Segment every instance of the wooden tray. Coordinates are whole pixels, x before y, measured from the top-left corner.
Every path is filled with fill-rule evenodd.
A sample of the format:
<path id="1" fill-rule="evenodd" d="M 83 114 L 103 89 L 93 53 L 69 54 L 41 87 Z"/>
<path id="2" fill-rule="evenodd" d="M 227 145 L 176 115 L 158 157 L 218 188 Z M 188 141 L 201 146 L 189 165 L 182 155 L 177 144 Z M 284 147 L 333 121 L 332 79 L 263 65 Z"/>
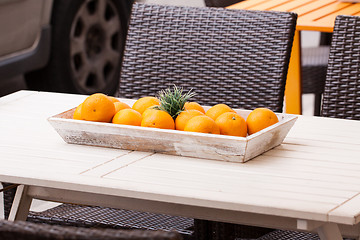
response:
<path id="1" fill-rule="evenodd" d="M 298 116 L 278 113 L 279 122 L 248 137 L 237 137 L 213 134 L 198 133 L 142 127 L 77 120 L 73 120 L 72 117 L 75 108 L 69 110 L 47 119 L 66 143 L 89 145 L 123 149 L 155 152 L 183 156 L 194 157 L 234 162 L 245 162 L 281 144 L 284 139 L 296 120 Z M 245 119 L 251 111 L 234 109 Z"/>

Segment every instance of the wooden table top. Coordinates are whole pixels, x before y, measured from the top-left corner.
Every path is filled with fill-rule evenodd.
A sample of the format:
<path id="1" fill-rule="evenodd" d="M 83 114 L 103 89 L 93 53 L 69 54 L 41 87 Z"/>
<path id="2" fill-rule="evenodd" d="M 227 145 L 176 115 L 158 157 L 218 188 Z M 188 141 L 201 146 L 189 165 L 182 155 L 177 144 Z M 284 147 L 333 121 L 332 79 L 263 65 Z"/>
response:
<path id="1" fill-rule="evenodd" d="M 192 216 L 198 216 L 197 209 L 203 208 L 257 214 L 353 225 L 360 222 L 360 121 L 343 120 L 315 117 L 300 116 L 286 138 L 283 144 L 244 164 L 167 155 L 157 153 L 132 151 L 70 144 L 65 143 L 47 121 L 47 118 L 76 106 L 87 96 L 44 92 L 21 91 L 16 93 L 0 98 L 0 144 L 1 154 L 0 181 L 95 193 L 190 206 L 194 207 Z M 211 218 L 216 212 L 202 212 L 203 216 Z M 230 213 L 226 221 L 233 217 Z"/>
<path id="2" fill-rule="evenodd" d="M 327 32 L 333 32 L 334 22 L 337 15 L 349 15 L 360 16 L 360 3 L 343 2 L 336 0 L 247 0 L 233 5 L 227 8 L 234 9 L 261 10 L 272 11 L 279 11 L 294 12 L 298 14 L 297 26 L 297 30 L 305 30 Z"/>

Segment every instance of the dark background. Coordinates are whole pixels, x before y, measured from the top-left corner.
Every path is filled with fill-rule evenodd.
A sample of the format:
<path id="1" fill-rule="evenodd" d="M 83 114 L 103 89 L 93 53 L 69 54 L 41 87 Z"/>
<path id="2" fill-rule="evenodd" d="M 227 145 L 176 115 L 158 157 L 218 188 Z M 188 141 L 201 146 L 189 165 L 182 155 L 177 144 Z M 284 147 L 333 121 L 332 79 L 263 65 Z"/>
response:
<path id="1" fill-rule="evenodd" d="M 26 84 L 22 76 L 20 76 L 22 75 L 11 78 L 5 79 L 0 79 L 0 97 L 17 91 L 19 90 L 23 90 L 27 89 L 27 88 Z"/>

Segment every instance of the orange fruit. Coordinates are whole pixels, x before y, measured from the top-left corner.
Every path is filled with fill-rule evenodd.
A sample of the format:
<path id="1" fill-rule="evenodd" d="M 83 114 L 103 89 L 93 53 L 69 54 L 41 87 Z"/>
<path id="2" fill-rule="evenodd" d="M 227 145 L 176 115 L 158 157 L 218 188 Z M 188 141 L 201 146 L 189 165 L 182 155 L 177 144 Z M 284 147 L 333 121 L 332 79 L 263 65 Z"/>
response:
<path id="1" fill-rule="evenodd" d="M 192 118 L 189 120 L 188 121 L 185 126 L 184 131 L 197 132 L 205 133 L 220 134 L 220 132 L 219 128 L 213 119 L 205 115 L 199 115 L 201 116 L 196 116 Z"/>
<path id="2" fill-rule="evenodd" d="M 205 114 L 197 110 L 191 109 L 189 110 L 183 111 L 176 117 L 175 122 L 175 129 L 183 131 L 187 122 L 193 117 Z"/>
<path id="3" fill-rule="evenodd" d="M 141 122 L 141 126 L 145 127 L 149 127 L 165 129 L 175 129 L 175 124 L 173 119 L 170 114 L 164 111 L 155 109 L 150 109 L 147 113 L 143 115 L 143 118 Z"/>
<path id="4" fill-rule="evenodd" d="M 197 110 L 203 113 L 204 114 L 205 114 L 205 110 L 204 109 L 199 103 L 195 102 L 186 102 L 184 105 L 185 110 Z"/>
<path id="5" fill-rule="evenodd" d="M 159 105 L 160 103 L 159 99 L 158 99 L 154 97 L 143 97 L 139 99 L 133 104 L 132 109 L 136 110 L 137 111 L 141 114 L 148 108 L 155 105 Z"/>
<path id="6" fill-rule="evenodd" d="M 152 114 L 153 111 L 157 111 L 159 109 L 155 109 L 151 107 L 147 108 L 142 114 L 143 119 L 145 115 L 146 116 L 148 114 Z"/>
<path id="7" fill-rule="evenodd" d="M 120 110 L 132 108 L 127 104 L 119 101 L 115 102 L 114 103 L 115 109 L 115 113 L 119 112 Z"/>
<path id="8" fill-rule="evenodd" d="M 112 96 L 108 96 L 108 97 L 113 103 L 118 102 L 120 102 L 120 100 Z"/>
<path id="9" fill-rule="evenodd" d="M 211 107 L 211 108 L 206 111 L 206 116 L 208 116 L 214 120 L 215 120 L 222 114 L 226 112 L 233 112 L 237 113 L 234 110 L 225 104 L 218 104 Z"/>
<path id="10" fill-rule="evenodd" d="M 219 126 L 220 130 L 220 134 L 233 136 L 246 137 L 247 133 L 247 125 L 245 119 L 236 113 L 232 112 L 227 112 L 222 114 L 217 118 L 215 122 Z"/>
<path id="11" fill-rule="evenodd" d="M 86 98 L 84 102 L 82 103 L 81 112 L 81 118 L 88 121 L 109 122 L 110 122 L 115 113 L 115 107 L 112 101 L 105 95 L 101 93 L 96 93 Z"/>
<path id="12" fill-rule="evenodd" d="M 81 115 L 82 104 L 80 104 L 75 110 L 73 114 L 73 119 L 80 120 L 82 120 Z"/>
<path id="13" fill-rule="evenodd" d="M 112 123 L 117 124 L 123 124 L 128 125 L 139 126 L 141 125 L 142 117 L 140 113 L 130 108 L 126 108 L 119 111 L 115 114 L 112 120 Z"/>
<path id="14" fill-rule="evenodd" d="M 279 122 L 278 118 L 274 112 L 269 109 L 265 108 L 256 108 L 249 114 L 246 120 L 249 135 L 250 135 L 268 127 L 278 122 Z"/>

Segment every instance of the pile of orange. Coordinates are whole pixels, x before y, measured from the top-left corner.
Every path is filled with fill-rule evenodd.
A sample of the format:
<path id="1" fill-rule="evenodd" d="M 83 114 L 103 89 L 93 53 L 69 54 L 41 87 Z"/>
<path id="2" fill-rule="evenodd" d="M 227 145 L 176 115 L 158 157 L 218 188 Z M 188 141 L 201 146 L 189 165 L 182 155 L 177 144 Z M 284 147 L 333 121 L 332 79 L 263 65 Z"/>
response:
<path id="1" fill-rule="evenodd" d="M 252 111 L 248 116 L 246 120 L 230 107 L 225 104 L 218 104 L 211 107 L 206 111 L 201 105 L 195 102 L 185 102 L 184 109 L 174 120 L 169 113 L 158 108 L 160 101 L 154 97 L 147 97 L 139 98 L 131 107 L 117 99 L 100 93 L 96 93 L 86 98 L 84 102 L 79 105 L 74 112 L 73 119 L 102 122 L 111 122 L 115 124 L 121 124 L 148 127 L 167 129 L 175 129 L 181 131 L 186 131 L 217 134 L 245 137 L 255 133 L 278 122 L 278 118 L 275 113 L 266 108 L 258 108 Z"/>

